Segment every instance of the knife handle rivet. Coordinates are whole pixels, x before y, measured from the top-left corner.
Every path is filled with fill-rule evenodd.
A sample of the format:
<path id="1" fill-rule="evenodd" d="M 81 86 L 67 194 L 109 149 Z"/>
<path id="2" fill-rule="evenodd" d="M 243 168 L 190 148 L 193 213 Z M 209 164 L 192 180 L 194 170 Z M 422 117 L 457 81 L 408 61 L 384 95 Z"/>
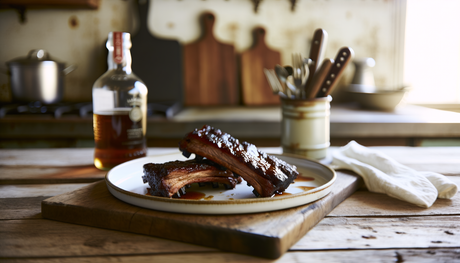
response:
<path id="1" fill-rule="evenodd" d="M 327 83 L 325 84 L 330 85 L 331 83 L 331 81 L 329 80 L 325 82 Z"/>
<path id="2" fill-rule="evenodd" d="M 348 54 L 345 52 L 342 53 L 344 57 L 345 56 Z"/>
<path id="3" fill-rule="evenodd" d="M 335 78 L 335 74 L 331 74 L 330 76 L 331 78 Z"/>
<path id="4" fill-rule="evenodd" d="M 315 45 L 319 44 L 319 42 L 317 39 L 315 42 L 314 40 L 314 44 L 317 44 Z"/>
<path id="5" fill-rule="evenodd" d="M 339 63 L 336 64 L 337 67 L 341 67 L 341 64 Z"/>
<path id="6" fill-rule="evenodd" d="M 340 57 L 340 61 L 344 61 L 345 60 L 344 57 Z"/>

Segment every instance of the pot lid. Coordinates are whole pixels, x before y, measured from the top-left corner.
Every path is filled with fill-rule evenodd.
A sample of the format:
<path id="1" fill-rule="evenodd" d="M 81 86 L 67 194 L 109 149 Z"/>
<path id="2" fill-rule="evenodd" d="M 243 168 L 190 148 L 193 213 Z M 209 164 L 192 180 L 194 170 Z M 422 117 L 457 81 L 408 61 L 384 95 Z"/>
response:
<path id="1" fill-rule="evenodd" d="M 55 62 L 59 64 L 63 64 L 59 62 L 54 60 L 53 60 L 47 51 L 43 49 L 36 49 L 29 51 L 27 57 L 22 57 L 14 59 L 6 63 L 9 64 L 20 64 L 25 65 L 36 64 L 45 61 L 50 61 Z"/>

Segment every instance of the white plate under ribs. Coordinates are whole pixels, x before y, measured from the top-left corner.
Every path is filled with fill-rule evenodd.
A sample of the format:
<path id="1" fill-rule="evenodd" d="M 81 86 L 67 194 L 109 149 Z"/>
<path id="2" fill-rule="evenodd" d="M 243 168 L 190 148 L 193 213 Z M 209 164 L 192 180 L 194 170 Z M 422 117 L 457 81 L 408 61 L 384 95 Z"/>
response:
<path id="1" fill-rule="evenodd" d="M 272 154 L 288 163 L 296 166 L 301 178 L 287 188 L 285 194 L 272 197 L 257 198 L 252 194 L 253 188 L 248 186 L 245 181 L 232 190 L 226 190 L 221 184 L 219 188 L 213 188 L 209 186 L 199 187 L 196 183 L 186 190 L 190 192 L 198 192 L 205 196 L 201 199 L 194 200 L 159 197 L 147 195 L 148 184 L 144 184 L 142 179 L 144 163 L 161 163 L 171 161 L 187 159 L 179 152 L 173 154 L 140 158 L 118 165 L 108 172 L 105 179 L 109 190 L 115 197 L 127 203 L 145 208 L 169 212 L 196 214 L 237 214 L 263 212 L 285 209 L 309 203 L 317 200 L 328 194 L 336 178 L 335 171 L 320 163 L 300 158 Z"/>

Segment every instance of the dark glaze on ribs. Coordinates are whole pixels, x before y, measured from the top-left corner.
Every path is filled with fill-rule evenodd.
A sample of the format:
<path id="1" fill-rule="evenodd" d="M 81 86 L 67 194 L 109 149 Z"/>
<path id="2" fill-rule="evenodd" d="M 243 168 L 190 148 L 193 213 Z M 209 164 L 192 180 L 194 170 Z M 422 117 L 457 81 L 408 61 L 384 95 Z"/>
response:
<path id="1" fill-rule="evenodd" d="M 230 135 L 206 125 L 201 129 L 197 129 L 190 133 L 180 142 L 179 147 L 185 156 L 189 157 L 191 153 L 205 157 L 225 167 L 244 178 L 250 185 L 254 187 L 256 196 L 269 197 L 277 193 L 283 192 L 297 177 L 298 173 L 295 166 L 289 164 L 273 156 L 268 155 L 257 149 L 256 146 L 246 142 L 240 142 Z"/>
<path id="2" fill-rule="evenodd" d="M 176 161 L 171 162 L 154 164 L 155 163 L 148 163 L 143 166 L 144 174 L 142 177 L 144 183 L 148 183 L 150 187 L 150 194 L 154 196 L 173 197 L 180 197 L 181 194 L 185 194 L 185 186 L 195 183 L 205 183 L 210 182 L 214 185 L 220 183 L 224 184 L 227 189 L 233 189 L 239 181 L 234 177 L 232 172 L 208 160 L 204 159 L 205 160 L 198 160 Z"/>

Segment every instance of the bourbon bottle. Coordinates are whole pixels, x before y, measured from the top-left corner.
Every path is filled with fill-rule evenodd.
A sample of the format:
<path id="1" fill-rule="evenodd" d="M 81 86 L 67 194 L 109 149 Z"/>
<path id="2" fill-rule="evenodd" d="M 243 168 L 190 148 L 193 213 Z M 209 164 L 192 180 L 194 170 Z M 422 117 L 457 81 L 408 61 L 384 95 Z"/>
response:
<path id="1" fill-rule="evenodd" d="M 130 52 L 131 44 L 130 34 L 123 32 L 110 32 L 108 38 L 106 45 L 109 52 L 108 59 L 108 70 L 100 77 L 96 81 L 93 86 L 92 92 L 93 106 L 93 124 L 95 144 L 94 165 L 99 169 L 104 170 L 108 170 L 121 163 L 137 158 L 146 156 L 147 152 L 146 140 L 147 108 L 147 95 L 148 91 L 146 85 L 132 72 L 131 65 L 131 56 Z"/>

